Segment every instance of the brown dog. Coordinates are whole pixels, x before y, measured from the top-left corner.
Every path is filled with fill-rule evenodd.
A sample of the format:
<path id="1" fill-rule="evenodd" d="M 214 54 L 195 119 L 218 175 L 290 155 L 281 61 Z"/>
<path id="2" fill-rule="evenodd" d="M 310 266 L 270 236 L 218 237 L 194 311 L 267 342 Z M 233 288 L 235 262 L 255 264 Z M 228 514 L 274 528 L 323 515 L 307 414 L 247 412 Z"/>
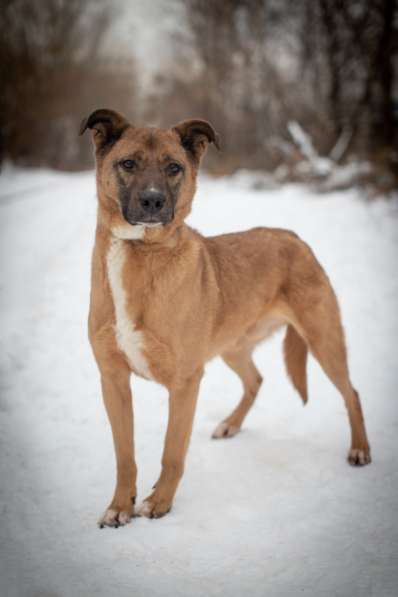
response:
<path id="1" fill-rule="evenodd" d="M 343 397 L 348 411 L 352 440 L 348 458 L 350 464 L 363 465 L 370 462 L 370 452 L 358 395 L 351 384 L 348 371 L 344 338 L 337 301 L 327 276 L 307 245 L 291 232 L 278 229 L 258 228 L 245 232 L 205 238 L 183 223 L 191 209 L 199 163 L 209 143 L 218 145 L 217 136 L 210 124 L 200 120 L 185 121 L 170 129 L 135 128 L 120 115 L 110 110 L 98 110 L 82 123 L 81 132 L 92 128 L 96 155 L 98 202 L 98 217 L 92 265 L 92 284 L 89 323 L 89 336 L 101 376 L 103 396 L 113 433 L 117 464 L 117 480 L 114 496 L 99 525 L 118 526 L 126 523 L 132 518 L 136 493 L 136 466 L 134 456 L 133 417 L 130 377 L 132 372 L 166 386 L 169 391 L 169 417 L 160 476 L 151 495 L 147 497 L 138 513 L 150 517 L 159 517 L 169 512 L 183 469 L 192 427 L 199 386 L 205 362 L 218 354 L 240 376 L 245 390 L 240 404 L 214 431 L 214 438 L 229 437 L 237 433 L 258 392 L 262 379 L 252 360 L 253 348 L 277 328 L 287 325 L 284 348 L 287 371 L 303 402 L 307 400 L 306 367 L 307 353 L 310 349 Z"/>

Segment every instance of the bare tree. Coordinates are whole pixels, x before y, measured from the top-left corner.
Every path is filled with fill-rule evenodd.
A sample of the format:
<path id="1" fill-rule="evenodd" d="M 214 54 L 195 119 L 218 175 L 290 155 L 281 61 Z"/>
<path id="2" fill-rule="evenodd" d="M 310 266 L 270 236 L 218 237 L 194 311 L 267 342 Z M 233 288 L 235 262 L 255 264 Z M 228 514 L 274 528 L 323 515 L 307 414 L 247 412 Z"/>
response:
<path id="1" fill-rule="evenodd" d="M 2 154 L 17 162 L 35 165 L 48 165 L 62 169 L 86 167 L 90 162 L 90 149 L 88 143 L 81 143 L 76 134 L 79 120 L 85 113 L 101 104 L 110 104 L 126 111 L 133 105 L 134 90 L 133 86 L 134 66 L 132 59 L 126 59 L 111 63 L 101 56 L 101 44 L 111 22 L 111 10 L 103 1 L 88 0 L 83 3 L 79 0 L 42 0 L 39 4 L 26 0 L 6 0 L 0 13 L 0 83 L 2 90 L 0 120 Z"/>
<path id="2" fill-rule="evenodd" d="M 306 36 L 302 28 L 301 36 L 304 62 L 316 75 L 318 91 L 323 95 L 327 115 L 332 133 L 329 139 L 330 148 L 345 131 L 349 131 L 350 143 L 346 145 L 346 152 L 353 148 L 364 155 L 377 146 L 393 146 L 396 130 L 393 90 L 396 73 L 394 67 L 397 57 L 397 0 L 357 0 L 348 2 L 341 0 L 319 0 L 315 2 L 306 0 L 306 15 L 311 24 Z"/>

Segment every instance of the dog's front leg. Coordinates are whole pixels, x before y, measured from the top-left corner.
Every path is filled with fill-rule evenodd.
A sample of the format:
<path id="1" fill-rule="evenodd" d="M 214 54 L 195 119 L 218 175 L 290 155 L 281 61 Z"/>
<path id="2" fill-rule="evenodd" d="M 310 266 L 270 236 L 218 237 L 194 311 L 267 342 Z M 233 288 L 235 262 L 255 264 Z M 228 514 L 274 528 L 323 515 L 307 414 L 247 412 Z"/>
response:
<path id="1" fill-rule="evenodd" d="M 137 514 L 151 518 L 158 518 L 166 514 L 171 508 L 173 499 L 179 482 L 183 474 L 185 459 L 191 434 L 199 387 L 203 373 L 201 369 L 177 386 L 170 388 L 169 403 L 169 413 L 168 424 L 162 460 L 162 468 L 160 476 L 151 495 L 144 500 Z"/>
<path id="2" fill-rule="evenodd" d="M 101 381 L 103 397 L 109 420 L 111 424 L 116 456 L 117 472 L 116 486 L 113 499 L 99 523 L 100 527 L 107 526 L 116 527 L 128 523 L 133 515 L 134 504 L 136 493 L 136 466 L 134 458 L 133 419 L 132 397 L 130 387 L 130 373 L 126 366 L 110 372 L 102 372 Z"/>

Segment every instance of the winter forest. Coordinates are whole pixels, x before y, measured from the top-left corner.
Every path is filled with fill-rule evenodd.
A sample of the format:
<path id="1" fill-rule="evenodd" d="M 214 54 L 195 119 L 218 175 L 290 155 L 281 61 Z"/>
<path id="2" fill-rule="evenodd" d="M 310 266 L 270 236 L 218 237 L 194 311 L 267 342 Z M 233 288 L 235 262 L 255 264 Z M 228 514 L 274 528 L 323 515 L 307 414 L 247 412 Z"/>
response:
<path id="1" fill-rule="evenodd" d="M 122 43 L 117 43 L 118 31 L 129 12 L 134 14 L 134 3 L 99 0 L 43 0 L 39 3 L 22 0 L 5 0 L 0 16 L 1 61 L 0 66 L 1 95 L 0 146 L 2 158 L 22 165 L 45 166 L 62 170 L 79 170 L 91 167 L 91 150 L 88 140 L 83 144 L 76 134 L 81 118 L 97 107 L 110 106 L 129 115 L 132 122 L 168 126 L 184 118 L 195 116 L 207 119 L 214 124 L 222 139 L 223 153 L 210 155 L 206 168 L 217 174 L 232 173 L 241 167 L 276 172 L 280 180 L 326 179 L 335 166 L 360 161 L 351 176 L 384 192 L 396 187 L 397 182 L 398 52 L 398 27 L 395 0 L 301 0 L 224 0 L 220 3 L 201 0 L 166 0 L 157 2 L 145 25 L 149 29 L 156 29 L 163 20 L 168 22 L 167 36 L 146 43 L 157 44 L 158 65 L 151 53 L 137 49 L 137 24 L 131 26 Z M 316 161 L 317 156 L 327 159 L 322 166 Z"/>

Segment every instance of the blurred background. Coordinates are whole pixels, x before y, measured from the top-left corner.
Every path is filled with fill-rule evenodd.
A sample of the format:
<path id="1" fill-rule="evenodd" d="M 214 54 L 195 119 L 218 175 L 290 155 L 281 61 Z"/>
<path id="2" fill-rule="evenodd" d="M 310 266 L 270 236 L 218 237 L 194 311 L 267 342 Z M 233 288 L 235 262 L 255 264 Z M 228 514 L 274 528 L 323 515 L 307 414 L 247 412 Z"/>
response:
<path id="1" fill-rule="evenodd" d="M 80 120 L 96 108 L 110 107 L 128 115 L 133 123 L 167 126 L 188 117 L 201 117 L 210 120 L 222 137 L 223 153 L 212 152 L 204 166 L 214 174 L 230 174 L 240 167 L 270 172 L 279 180 L 311 180 L 326 188 L 344 187 L 359 182 L 377 193 L 385 193 L 397 187 L 398 155 L 396 148 L 398 119 L 398 22 L 395 0 L 227 0 L 211 2 L 204 0 L 154 0 L 147 2 L 120 0 L 2 0 L 0 15 L 0 160 L 23 166 L 41 166 L 70 171 L 93 167 L 90 141 L 77 136 Z"/>
<path id="2" fill-rule="evenodd" d="M 396 597 L 398 584 L 397 352 L 398 322 L 398 152 L 398 0 L 0 0 L 0 513 L 0 597 L 244 597 L 326 597 Z M 119 110 L 137 125 L 169 126 L 192 116 L 208 119 L 221 135 L 222 151 L 209 149 L 188 223 L 209 236 L 263 225 L 294 230 L 312 249 L 330 277 L 338 297 L 346 333 L 352 378 L 361 395 L 372 451 L 373 465 L 354 471 L 344 461 L 349 439 L 344 403 L 315 361 L 309 358 L 309 403 L 304 411 L 284 371 L 281 333 L 259 348 L 254 358 L 266 381 L 240 435 L 232 441 L 210 442 L 211 433 L 239 400 L 240 382 L 217 358 L 208 365 L 201 391 L 186 471 L 170 515 L 156 522 L 138 518 L 121 530 L 98 531 L 96 521 L 110 501 L 115 472 L 111 430 L 102 404 L 99 375 L 88 341 L 86 327 L 90 288 L 90 260 L 96 222 L 94 161 L 90 135 L 78 136 L 80 121 L 101 106 Z M 133 377 L 139 502 L 149 494 L 158 475 L 167 419 L 167 391 L 159 385 Z"/>

